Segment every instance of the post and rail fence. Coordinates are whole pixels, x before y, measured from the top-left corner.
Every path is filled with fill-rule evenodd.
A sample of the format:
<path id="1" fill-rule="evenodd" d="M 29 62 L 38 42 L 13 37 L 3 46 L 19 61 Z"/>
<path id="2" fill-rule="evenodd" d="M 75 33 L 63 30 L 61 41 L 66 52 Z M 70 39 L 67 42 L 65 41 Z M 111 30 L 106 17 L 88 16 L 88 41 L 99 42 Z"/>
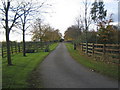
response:
<path id="1" fill-rule="evenodd" d="M 27 49 L 31 50 L 35 50 L 35 52 L 37 52 L 44 51 L 46 47 L 52 43 L 54 42 L 42 42 L 44 43 L 38 42 L 26 42 L 26 50 L 29 50 Z M 23 43 L 21 42 L 10 42 L 10 49 L 11 55 L 17 54 L 18 53 L 22 53 L 23 51 Z M 7 56 L 7 53 L 6 42 L 1 42 L 0 53 L 0 54 L 2 57 L 3 58 Z"/>
<path id="2" fill-rule="evenodd" d="M 97 60 L 101 60 L 109 62 L 118 63 L 119 65 L 120 57 L 120 44 L 101 44 L 87 43 L 89 44 L 84 43 L 80 43 L 77 45 L 77 49 L 83 51 L 85 55 L 86 54 L 89 56 L 91 56 L 97 59 Z"/>

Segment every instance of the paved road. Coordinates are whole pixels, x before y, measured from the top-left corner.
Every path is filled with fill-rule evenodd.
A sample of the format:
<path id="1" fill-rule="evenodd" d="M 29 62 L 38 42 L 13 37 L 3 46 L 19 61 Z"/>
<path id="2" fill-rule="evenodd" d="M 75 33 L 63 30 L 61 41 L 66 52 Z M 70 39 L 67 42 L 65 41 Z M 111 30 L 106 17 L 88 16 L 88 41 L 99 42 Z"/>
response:
<path id="1" fill-rule="evenodd" d="M 107 77 L 101 75 L 97 73 L 93 72 L 79 64 L 74 60 L 72 58 L 69 54 L 64 43 L 60 43 L 58 47 L 48 56 L 47 57 L 40 65 L 38 69 L 39 71 L 40 78 L 45 89 L 46 88 L 117 88 L 118 86 L 118 82 L 111 79 Z"/>

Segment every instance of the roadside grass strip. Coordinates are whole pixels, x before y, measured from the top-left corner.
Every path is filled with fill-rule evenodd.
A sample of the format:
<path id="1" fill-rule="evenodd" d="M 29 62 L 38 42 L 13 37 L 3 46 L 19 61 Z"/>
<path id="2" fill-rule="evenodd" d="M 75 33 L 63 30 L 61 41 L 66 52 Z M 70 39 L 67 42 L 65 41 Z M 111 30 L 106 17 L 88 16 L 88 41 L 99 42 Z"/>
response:
<path id="1" fill-rule="evenodd" d="M 82 65 L 91 69 L 91 71 L 94 71 L 99 73 L 110 77 L 116 79 L 118 79 L 119 74 L 118 76 L 118 69 L 119 71 L 118 66 L 119 65 L 109 63 L 109 64 L 102 61 L 97 61 L 92 58 L 85 55 L 83 55 L 81 51 L 75 50 L 73 48 L 73 44 L 67 43 L 65 44 L 67 48 L 70 53 L 71 56 L 78 62 Z"/>

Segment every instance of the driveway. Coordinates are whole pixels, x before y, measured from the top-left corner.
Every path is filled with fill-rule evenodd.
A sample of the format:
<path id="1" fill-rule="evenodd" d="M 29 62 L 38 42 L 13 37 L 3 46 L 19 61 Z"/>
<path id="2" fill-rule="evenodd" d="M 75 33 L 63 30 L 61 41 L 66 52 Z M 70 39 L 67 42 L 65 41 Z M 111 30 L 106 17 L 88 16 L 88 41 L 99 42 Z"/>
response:
<path id="1" fill-rule="evenodd" d="M 39 72 L 37 73 L 40 78 L 39 77 L 38 80 L 40 79 L 41 82 L 44 88 L 118 88 L 118 83 L 117 81 L 110 78 L 104 76 L 95 72 L 93 72 L 87 68 L 83 66 L 78 63 L 72 58 L 67 50 L 66 45 L 65 47 L 64 43 L 60 43 L 56 49 L 48 55 L 45 59 L 40 65 L 37 70 Z"/>

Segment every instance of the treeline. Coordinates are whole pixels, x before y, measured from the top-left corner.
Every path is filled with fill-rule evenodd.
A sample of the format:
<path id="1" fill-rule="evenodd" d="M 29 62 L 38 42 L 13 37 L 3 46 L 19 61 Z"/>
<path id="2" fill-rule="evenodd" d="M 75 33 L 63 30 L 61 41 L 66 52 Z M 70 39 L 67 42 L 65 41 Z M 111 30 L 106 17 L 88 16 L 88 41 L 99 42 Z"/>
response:
<path id="1" fill-rule="evenodd" d="M 90 3 L 86 0 L 85 2 L 84 0 L 84 13 L 83 17 L 81 14 L 76 20 L 76 22 L 77 24 L 71 26 L 65 31 L 65 35 L 64 37 L 66 41 L 74 41 L 76 43 L 94 43 L 109 44 L 118 43 L 116 44 L 120 43 L 120 40 L 117 38 L 120 38 L 120 27 L 117 25 L 113 25 L 113 21 L 114 22 L 112 18 L 113 18 L 113 14 L 111 13 L 109 17 L 107 17 L 107 10 L 104 9 L 105 4 L 104 3 L 103 1 L 95 0 L 91 5 L 92 6 L 88 6 L 91 4 L 87 4 Z M 93 26 L 96 28 L 91 28 L 91 26 Z"/>
<path id="2" fill-rule="evenodd" d="M 99 43 L 104 44 L 102 43 L 111 44 L 116 44 L 120 43 L 120 39 L 119 41 L 120 35 L 120 30 L 117 26 L 111 25 L 109 25 L 105 28 L 101 28 L 97 31 L 93 30 L 88 31 L 87 34 L 87 39 L 88 43 Z M 77 26 L 72 26 L 70 27 L 66 30 L 65 35 L 64 37 L 65 41 L 73 41 L 77 43 L 82 43 L 80 42 L 85 43 L 86 41 L 86 40 L 85 36 L 86 38 L 84 30 L 80 30 Z"/>

